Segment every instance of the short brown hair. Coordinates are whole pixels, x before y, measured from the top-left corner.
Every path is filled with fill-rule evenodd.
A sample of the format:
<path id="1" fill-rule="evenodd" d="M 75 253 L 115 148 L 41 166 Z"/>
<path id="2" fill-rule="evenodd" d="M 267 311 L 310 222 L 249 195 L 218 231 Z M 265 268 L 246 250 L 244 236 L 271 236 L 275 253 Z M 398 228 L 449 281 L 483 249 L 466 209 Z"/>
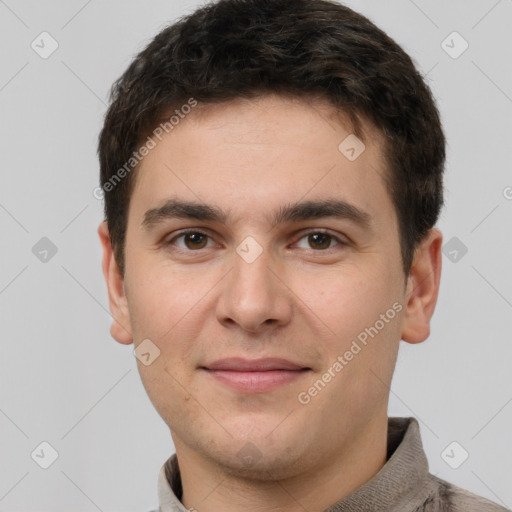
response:
<path id="1" fill-rule="evenodd" d="M 387 184 L 398 218 L 404 272 L 408 276 L 416 246 L 437 221 L 443 202 L 442 178 L 445 159 L 445 137 L 432 93 L 410 58 L 398 44 L 364 16 L 341 4 L 328 0 L 221 0 L 207 4 L 162 30 L 136 57 L 128 68 L 112 87 L 110 103 L 99 139 L 100 178 L 105 200 L 105 214 L 117 263 L 124 275 L 124 253 L 128 208 L 135 176 L 126 165 L 143 140 L 174 109 L 194 98 L 196 102 L 213 103 L 271 93 L 303 97 L 308 95 L 325 98 L 334 108 L 348 113 L 357 136 L 362 136 L 358 115 L 368 119 L 384 136 L 384 152 L 389 173 Z M 111 180 L 124 168 L 123 179 Z"/>

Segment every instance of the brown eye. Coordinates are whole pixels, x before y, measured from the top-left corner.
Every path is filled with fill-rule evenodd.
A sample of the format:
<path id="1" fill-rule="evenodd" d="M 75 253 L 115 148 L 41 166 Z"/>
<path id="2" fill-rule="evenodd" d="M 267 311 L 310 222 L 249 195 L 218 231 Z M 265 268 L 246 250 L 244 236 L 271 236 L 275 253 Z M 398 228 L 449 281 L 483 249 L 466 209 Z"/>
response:
<path id="1" fill-rule="evenodd" d="M 188 232 L 184 232 L 170 240 L 166 245 L 176 245 L 179 249 L 192 251 L 206 248 L 210 237 L 206 234 L 199 231 L 190 231 Z M 183 240 L 183 242 L 179 243 L 176 241 Z"/>
<path id="2" fill-rule="evenodd" d="M 323 250 L 324 249 L 328 249 L 332 240 L 331 236 L 325 233 L 315 233 L 308 235 L 308 242 L 312 248 Z"/>
<path id="3" fill-rule="evenodd" d="M 200 249 L 205 247 L 206 243 L 206 236 L 200 233 L 190 233 L 184 235 L 185 246 L 190 249 Z"/>
<path id="4" fill-rule="evenodd" d="M 336 236 L 322 231 L 311 231 L 305 234 L 296 244 L 299 248 L 311 251 L 312 250 L 319 252 L 331 249 L 338 246 L 340 250 L 348 244 Z"/>

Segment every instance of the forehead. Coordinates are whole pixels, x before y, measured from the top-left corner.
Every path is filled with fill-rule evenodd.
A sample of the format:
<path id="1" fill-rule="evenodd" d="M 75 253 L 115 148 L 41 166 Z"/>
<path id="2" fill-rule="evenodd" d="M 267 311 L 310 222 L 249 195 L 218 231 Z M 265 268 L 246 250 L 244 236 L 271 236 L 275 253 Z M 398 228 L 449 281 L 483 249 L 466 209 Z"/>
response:
<path id="1" fill-rule="evenodd" d="M 361 209 L 382 215 L 385 208 L 392 217 L 392 206 L 385 183 L 387 172 L 383 152 L 383 137 L 371 124 L 361 120 L 363 131 L 357 138 L 347 117 L 335 109 L 325 101 L 276 96 L 264 96 L 254 99 L 232 100 L 218 104 L 199 104 L 186 115 L 156 142 L 155 146 L 143 159 L 137 170 L 130 208 L 141 224 L 146 209 L 157 206 L 170 198 L 179 198 L 216 205 L 230 211 L 235 219 L 250 215 L 253 222 L 257 221 L 259 211 L 262 220 L 270 218 L 268 209 L 276 210 L 284 204 L 296 203 L 301 199 L 314 200 L 335 196 L 349 201 Z"/>

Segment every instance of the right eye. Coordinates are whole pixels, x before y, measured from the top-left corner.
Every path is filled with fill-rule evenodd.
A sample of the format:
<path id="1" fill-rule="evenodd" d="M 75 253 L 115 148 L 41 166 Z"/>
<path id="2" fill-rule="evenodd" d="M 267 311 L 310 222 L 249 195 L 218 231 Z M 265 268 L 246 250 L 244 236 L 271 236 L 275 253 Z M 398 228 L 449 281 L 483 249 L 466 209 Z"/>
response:
<path id="1" fill-rule="evenodd" d="M 209 235 L 201 231 L 195 230 L 188 230 L 182 232 L 167 242 L 165 242 L 165 246 L 173 245 L 177 246 L 180 250 L 189 251 L 195 251 L 206 248 L 206 244 L 208 243 Z M 180 239 L 184 240 L 182 245 L 175 243 L 175 242 Z"/>

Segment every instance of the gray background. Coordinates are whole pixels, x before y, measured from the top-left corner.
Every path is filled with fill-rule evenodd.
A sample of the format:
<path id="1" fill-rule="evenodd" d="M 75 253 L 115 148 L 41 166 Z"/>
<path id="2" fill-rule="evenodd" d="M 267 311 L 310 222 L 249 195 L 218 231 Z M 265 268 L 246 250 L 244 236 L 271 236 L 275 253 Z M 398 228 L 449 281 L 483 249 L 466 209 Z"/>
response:
<path id="1" fill-rule="evenodd" d="M 95 231 L 102 217 L 102 203 L 92 195 L 98 181 L 96 144 L 109 88 L 139 50 L 168 22 L 192 10 L 198 1 L 155 0 L 151 2 L 111 0 L 0 1 L 0 173 L 0 311 L 2 354 L 0 361 L 0 510 L 81 511 L 145 511 L 156 505 L 156 481 L 161 464 L 174 451 L 168 429 L 152 407 L 140 382 L 131 346 L 122 346 L 110 339 L 107 295 L 101 272 L 100 245 Z M 433 474 L 512 508 L 512 342 L 511 338 L 512 298 L 512 175 L 510 166 L 512 110 L 512 0 L 473 1 L 365 0 L 348 4 L 371 18 L 409 52 L 428 80 L 439 103 L 449 144 L 446 181 L 446 203 L 439 225 L 445 236 L 445 251 L 441 291 L 429 341 L 413 346 L 403 342 L 391 391 L 389 415 L 417 417 Z M 49 442 L 60 455 L 48 469 L 42 469 L 30 456 L 43 440 Z M 45 60 L 30 47 L 43 30 L 49 32 L 60 47 Z M 452 469 L 440 454 L 455 440 L 470 456 L 458 469 Z M 32 249 L 43 236 L 51 240 L 58 252 L 45 255 Z M 463 41 L 452 36 L 444 45 L 452 46 L 450 57 L 441 44 L 455 30 L 469 43 L 469 48 L 455 59 Z M 463 453 L 458 445 L 449 457 L 453 466 Z"/>

